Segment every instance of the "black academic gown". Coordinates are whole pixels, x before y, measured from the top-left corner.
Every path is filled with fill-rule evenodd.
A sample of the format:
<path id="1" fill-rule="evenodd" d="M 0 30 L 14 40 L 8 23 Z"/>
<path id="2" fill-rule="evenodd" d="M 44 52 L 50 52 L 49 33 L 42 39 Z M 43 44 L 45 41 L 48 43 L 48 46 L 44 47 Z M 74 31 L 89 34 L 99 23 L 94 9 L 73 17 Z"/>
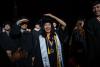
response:
<path id="1" fill-rule="evenodd" d="M 34 52 L 35 58 L 34 63 L 34 67 L 43 67 L 42 57 L 41 56 L 40 46 L 39 43 L 40 45 L 39 40 L 39 36 L 41 33 L 41 31 L 37 31 L 33 30 L 32 33 L 33 33 L 34 45 Z"/>
<path id="2" fill-rule="evenodd" d="M 16 47 L 17 47 L 17 43 L 15 39 L 14 39 L 10 36 L 10 32 L 7 34 L 6 32 L 2 32 L 0 36 L 1 42 L 1 44 L 0 44 L 2 48 L 6 51 L 7 50 L 11 50 L 12 52 L 15 51 Z"/>
<path id="3" fill-rule="evenodd" d="M 4 49 L 0 46 L 0 67 L 17 67 L 12 63 L 7 55 L 7 54 Z"/>
<path id="4" fill-rule="evenodd" d="M 34 67 L 43 67 L 43 63 L 42 60 L 40 47 L 39 42 L 39 38 L 37 42 L 35 42 L 36 44 L 35 45 L 35 49 L 34 47 L 35 51 L 35 58 L 34 63 Z"/>
<path id="5" fill-rule="evenodd" d="M 41 56 L 40 43 L 39 43 L 39 35 L 37 36 L 37 32 L 35 31 L 34 36 L 37 36 L 36 39 L 35 39 L 36 41 L 35 41 L 35 46 L 34 46 L 34 49 L 35 51 L 34 51 L 35 53 L 34 54 L 35 54 L 35 62 L 34 62 L 34 67 L 43 67 L 42 56 Z M 64 58 L 63 59 L 65 60 L 65 57 L 64 56 L 67 56 L 64 53 L 66 53 L 66 51 L 64 52 L 64 50 L 67 48 L 64 48 L 65 46 L 63 45 L 64 44 L 64 40 L 67 41 L 68 38 L 67 34 L 68 35 L 68 31 L 67 28 L 64 31 L 63 30 L 57 30 L 57 31 L 55 31 L 58 35 L 59 38 L 60 38 L 60 41 L 61 41 L 62 45 L 61 46 L 62 46 L 62 51 L 63 51 L 62 53 L 63 53 L 63 56 Z M 41 31 L 40 35 L 43 32 Z M 66 40 L 65 39 L 66 39 Z M 64 49 L 63 48 L 64 48 Z"/>
<path id="6" fill-rule="evenodd" d="M 32 67 L 32 58 L 34 54 L 34 50 L 33 47 L 34 43 L 33 40 L 33 36 L 31 32 L 25 31 L 23 33 L 20 31 L 20 27 L 16 25 L 14 25 L 11 31 L 11 37 L 14 39 L 17 46 L 16 45 L 16 50 L 14 51 L 18 50 L 19 47 L 22 51 L 23 51 L 28 54 L 27 57 L 28 58 L 21 59 L 15 62 L 17 67 Z"/>
<path id="7" fill-rule="evenodd" d="M 27 54 L 28 52 L 28 55 L 26 59 L 20 60 L 18 62 L 19 67 L 21 66 L 22 67 L 32 67 L 32 57 L 34 56 L 34 52 L 33 45 L 34 45 L 32 33 L 27 31 L 23 31 L 25 32 L 21 33 L 21 37 L 19 39 L 19 43 L 18 47 L 25 51 Z"/>
<path id="8" fill-rule="evenodd" d="M 89 66 L 87 67 L 97 67 L 98 66 L 99 67 L 100 65 L 100 61 L 99 63 L 100 59 L 100 21 L 99 21 L 95 18 L 91 18 L 93 19 L 90 19 L 86 25 L 87 36 L 88 50 L 88 64 Z"/>
<path id="9" fill-rule="evenodd" d="M 35 43 L 37 43 L 38 38 L 41 33 L 41 28 L 39 31 L 33 30 L 32 32 L 33 38 Z"/>
<path id="10" fill-rule="evenodd" d="M 56 30 L 60 40 L 62 44 L 62 50 L 63 58 L 64 66 L 67 67 L 68 63 L 67 65 L 69 54 L 69 47 L 68 43 L 69 35 L 68 27 L 64 27 L 66 28 L 63 30 L 60 28 L 57 30 Z"/>
<path id="11" fill-rule="evenodd" d="M 83 37 L 78 30 L 74 30 L 72 36 L 72 43 L 71 47 L 72 51 L 72 57 L 73 55 L 76 60 L 77 64 L 81 65 L 79 66 L 81 67 L 85 67 L 86 65 L 87 59 L 86 61 L 87 57 L 86 59 L 87 53 L 87 46 L 86 42 L 85 31 L 83 33 Z"/>
<path id="12" fill-rule="evenodd" d="M 35 51 L 35 56 L 34 67 L 44 67 L 43 64 L 41 52 L 40 48 L 41 50 L 39 40 L 38 38 L 37 41 L 35 45 L 35 49 L 34 47 Z M 49 56 L 49 61 L 51 59 L 50 56 L 51 55 L 47 55 Z M 54 61 L 50 62 L 50 63 L 54 63 L 52 62 Z M 46 44 L 46 46 L 47 46 L 47 45 Z M 55 63 L 56 63 L 56 62 L 55 61 Z M 54 66 L 53 65 L 53 67 L 54 67 Z"/>

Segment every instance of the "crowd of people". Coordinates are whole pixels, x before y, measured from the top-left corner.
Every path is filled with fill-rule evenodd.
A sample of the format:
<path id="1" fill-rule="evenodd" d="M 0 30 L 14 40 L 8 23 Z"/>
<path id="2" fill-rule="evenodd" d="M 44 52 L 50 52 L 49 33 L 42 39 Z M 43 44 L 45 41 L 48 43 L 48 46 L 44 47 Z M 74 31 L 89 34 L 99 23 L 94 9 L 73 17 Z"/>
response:
<path id="1" fill-rule="evenodd" d="M 100 61 L 99 63 L 100 57 L 100 45 L 99 47 L 100 41 L 100 2 L 98 1 L 97 1 L 93 3 L 92 8 L 93 6 L 93 11 L 95 15 L 92 19 L 88 20 L 85 20 L 85 18 L 81 18 L 77 19 L 75 26 L 73 29 L 71 34 L 69 34 L 68 25 L 67 27 L 67 22 L 66 22 L 54 15 L 49 13 L 48 14 L 44 14 L 42 18 L 40 18 L 40 21 L 35 24 L 34 27 L 35 28 L 29 29 L 28 26 L 30 20 L 26 18 L 22 18 L 18 20 L 17 21 L 16 23 L 12 25 L 8 22 L 7 22 L 1 27 L 0 34 L 0 65 L 8 67 L 99 67 L 100 65 Z"/>

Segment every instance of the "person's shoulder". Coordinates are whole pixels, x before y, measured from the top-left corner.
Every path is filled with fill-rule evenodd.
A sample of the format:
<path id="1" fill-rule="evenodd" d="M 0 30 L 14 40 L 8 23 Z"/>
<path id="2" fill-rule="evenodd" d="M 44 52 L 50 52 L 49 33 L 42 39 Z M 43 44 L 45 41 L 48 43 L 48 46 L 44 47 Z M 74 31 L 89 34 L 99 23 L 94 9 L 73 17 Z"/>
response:
<path id="1" fill-rule="evenodd" d="M 1 31 L 0 36 L 5 36 L 6 32 L 2 32 Z"/>
<path id="2" fill-rule="evenodd" d="M 94 17 L 92 18 L 88 20 L 87 19 L 87 23 L 92 23 L 96 22 L 96 18 Z"/>

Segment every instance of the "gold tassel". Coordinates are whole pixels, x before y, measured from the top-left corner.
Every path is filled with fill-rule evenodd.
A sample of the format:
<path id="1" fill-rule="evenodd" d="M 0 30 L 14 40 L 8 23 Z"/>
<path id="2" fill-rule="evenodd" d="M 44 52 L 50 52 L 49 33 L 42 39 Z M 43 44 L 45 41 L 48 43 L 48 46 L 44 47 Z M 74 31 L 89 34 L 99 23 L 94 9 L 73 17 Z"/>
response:
<path id="1" fill-rule="evenodd" d="M 49 47 L 48 49 L 48 54 L 51 54 Z"/>

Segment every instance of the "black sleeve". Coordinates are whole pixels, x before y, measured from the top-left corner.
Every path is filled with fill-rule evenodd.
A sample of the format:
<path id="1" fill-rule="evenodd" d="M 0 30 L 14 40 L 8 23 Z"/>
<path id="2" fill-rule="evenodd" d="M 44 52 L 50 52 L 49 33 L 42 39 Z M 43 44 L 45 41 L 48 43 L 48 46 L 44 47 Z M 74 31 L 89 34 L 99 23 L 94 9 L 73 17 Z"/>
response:
<path id="1" fill-rule="evenodd" d="M 10 60 L 3 48 L 0 47 L 0 66 L 7 67 L 15 67 L 15 66 Z"/>
<path id="2" fill-rule="evenodd" d="M 12 28 L 11 33 L 10 31 L 10 36 L 13 38 L 17 38 L 21 37 L 20 27 L 17 25 L 13 25 Z"/>

